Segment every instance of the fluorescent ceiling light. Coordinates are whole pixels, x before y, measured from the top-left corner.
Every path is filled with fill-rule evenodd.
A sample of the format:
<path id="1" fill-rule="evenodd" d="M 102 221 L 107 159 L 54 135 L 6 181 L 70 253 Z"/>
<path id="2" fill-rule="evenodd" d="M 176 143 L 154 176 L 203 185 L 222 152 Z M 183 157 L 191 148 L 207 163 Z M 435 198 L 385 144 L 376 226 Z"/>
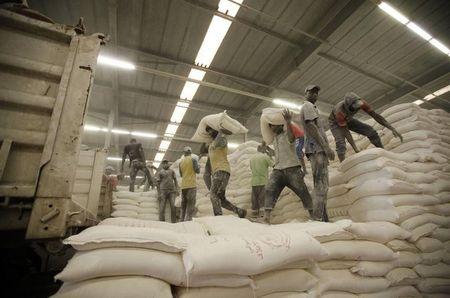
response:
<path id="1" fill-rule="evenodd" d="M 231 148 L 237 148 L 239 145 L 240 144 L 234 143 L 228 143 L 228 147 Z"/>
<path id="2" fill-rule="evenodd" d="M 156 166 L 154 167 L 159 168 L 160 164 L 160 162 L 153 162 L 153 166 Z"/>
<path id="3" fill-rule="evenodd" d="M 101 128 L 100 130 L 104 132 L 108 132 L 110 130 L 106 128 Z"/>
<path id="4" fill-rule="evenodd" d="M 101 128 L 96 126 L 90 125 L 84 125 L 84 130 L 89 131 L 100 131 L 101 129 Z"/>
<path id="5" fill-rule="evenodd" d="M 167 150 L 169 147 L 171 143 L 171 141 L 169 140 L 163 140 L 160 144 L 159 149 L 162 150 Z"/>
<path id="6" fill-rule="evenodd" d="M 171 135 L 171 136 L 175 135 L 179 126 L 178 124 L 169 124 L 166 129 L 165 134 L 166 135 Z"/>
<path id="7" fill-rule="evenodd" d="M 438 40 L 433 38 L 429 41 L 431 44 L 442 52 L 446 54 L 450 54 L 450 49 L 448 48 Z"/>
<path id="8" fill-rule="evenodd" d="M 107 157 L 107 160 L 116 161 L 120 161 L 123 159 L 119 157 Z"/>
<path id="9" fill-rule="evenodd" d="M 111 57 L 106 56 L 102 55 L 99 55 L 97 59 L 97 63 L 111 66 L 115 67 L 129 70 L 133 70 L 135 69 L 135 65 L 129 62 Z"/>
<path id="10" fill-rule="evenodd" d="M 447 86 L 442 88 L 432 93 L 435 94 L 433 95 L 439 96 L 446 93 L 450 91 L 450 85 Z"/>
<path id="11" fill-rule="evenodd" d="M 181 99 L 185 99 L 191 101 L 195 95 L 199 87 L 199 84 L 197 83 L 187 81 L 185 84 L 181 93 L 180 96 Z"/>
<path id="12" fill-rule="evenodd" d="M 181 123 L 182 120 L 187 110 L 188 109 L 183 107 L 177 106 L 176 106 L 173 113 L 171 118 L 170 121 L 174 123 Z"/>
<path id="13" fill-rule="evenodd" d="M 154 161 L 159 162 L 161 162 L 163 160 L 165 153 L 163 152 L 158 152 L 155 156 Z"/>
<path id="14" fill-rule="evenodd" d="M 218 11 L 226 14 L 233 17 L 236 16 L 237 13 L 240 7 L 240 6 L 236 4 L 226 0 L 221 0 L 219 3 L 218 7 Z M 236 0 L 238 1 L 233 1 L 242 4 L 243 0 Z"/>
<path id="15" fill-rule="evenodd" d="M 178 101 L 176 105 L 182 107 L 186 107 L 187 109 L 190 105 L 190 103 L 188 102 L 182 101 Z"/>
<path id="16" fill-rule="evenodd" d="M 189 78 L 201 81 L 204 77 L 206 73 L 205 71 L 200 70 L 192 68 L 188 76 Z"/>
<path id="17" fill-rule="evenodd" d="M 301 105 L 296 104 L 292 102 L 281 99 L 273 99 L 273 103 L 277 105 L 282 106 L 288 108 L 300 110 L 301 109 Z"/>
<path id="18" fill-rule="evenodd" d="M 407 24 L 409 21 L 409 19 L 407 18 L 402 14 L 394 8 L 388 4 L 384 2 L 383 2 L 378 5 L 380 8 L 381 9 L 403 24 Z"/>
<path id="19" fill-rule="evenodd" d="M 131 134 L 131 135 L 143 137 L 152 138 L 157 138 L 157 135 L 153 133 L 149 133 L 136 131 L 132 131 Z"/>
<path id="20" fill-rule="evenodd" d="M 195 62 L 197 65 L 201 65 L 205 67 L 209 67 L 221 44 L 224 38 L 227 33 L 232 22 L 221 17 L 217 16 L 213 16 L 213 17 L 201 46 L 197 55 Z"/>
<path id="21" fill-rule="evenodd" d="M 407 27 L 413 31 L 417 34 L 424 39 L 428 41 L 429 40 L 433 37 L 424 30 L 416 24 L 412 22 L 411 22 L 407 24 Z"/>
<path id="22" fill-rule="evenodd" d="M 423 104 L 425 102 L 422 100 L 417 100 L 413 102 L 414 104 L 419 105 Z"/>
<path id="23" fill-rule="evenodd" d="M 112 129 L 111 132 L 115 134 L 130 134 L 130 132 L 126 130 L 118 129 Z"/>
<path id="24" fill-rule="evenodd" d="M 140 179 L 144 178 L 144 176 L 136 176 L 136 178 Z M 130 176 L 128 175 L 123 176 L 126 178 L 130 178 Z"/>
<path id="25" fill-rule="evenodd" d="M 434 94 L 430 94 L 426 96 L 423 98 L 428 101 L 436 97 Z"/>

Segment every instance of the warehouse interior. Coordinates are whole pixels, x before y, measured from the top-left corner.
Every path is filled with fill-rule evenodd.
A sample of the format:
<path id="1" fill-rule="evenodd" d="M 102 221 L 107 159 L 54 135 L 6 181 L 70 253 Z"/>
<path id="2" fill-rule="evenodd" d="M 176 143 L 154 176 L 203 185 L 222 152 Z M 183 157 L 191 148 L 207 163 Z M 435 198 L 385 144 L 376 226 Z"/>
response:
<path id="1" fill-rule="evenodd" d="M 243 297 L 450 297 L 450 0 L 108 0 L 29 0 L 25 1 L 1 1 L 0 8 L 0 151 L 0 233 L 2 257 L 2 297 Z M 350 128 L 351 115 L 342 126 L 337 114 L 344 101 L 354 95 L 361 104 L 354 118 L 371 132 Z M 266 156 L 264 185 L 255 184 L 255 155 Z M 225 138 L 224 168 L 217 169 L 215 150 L 219 139 L 209 128 Z M 318 135 L 327 145 L 314 139 L 305 111 L 311 102 L 318 116 L 314 120 Z M 133 138 L 137 140 L 142 167 L 133 164 Z M 333 130 L 347 125 L 350 136 L 342 136 L 342 146 Z M 301 174 L 289 174 L 290 153 Z M 301 130 L 302 148 L 290 138 L 300 138 L 291 124 Z M 168 192 L 162 180 L 172 181 L 176 184 Z M 280 145 L 281 134 L 287 138 L 289 145 Z M 62 101 L 61 118 L 54 120 Z M 293 113 L 292 120 L 285 117 L 285 109 Z M 276 181 L 275 172 L 285 178 Z M 310 100 L 315 91 L 317 102 Z"/>

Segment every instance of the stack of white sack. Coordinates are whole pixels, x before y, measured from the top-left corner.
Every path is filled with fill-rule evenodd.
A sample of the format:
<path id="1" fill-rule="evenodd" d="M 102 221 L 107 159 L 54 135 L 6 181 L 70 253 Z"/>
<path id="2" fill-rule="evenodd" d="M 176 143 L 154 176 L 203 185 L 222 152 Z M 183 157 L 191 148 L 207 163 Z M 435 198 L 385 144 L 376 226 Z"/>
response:
<path id="1" fill-rule="evenodd" d="M 252 175 L 250 167 L 250 161 L 253 156 L 257 154 L 257 148 L 259 143 L 255 141 L 248 141 L 238 146 L 228 157 L 231 167 L 231 174 L 229 183 L 226 192 L 227 199 L 238 207 L 246 209 L 251 209 L 251 195 L 252 191 L 251 180 Z M 273 223 L 279 223 L 286 222 L 295 219 L 309 219 L 308 213 L 304 210 L 298 197 L 290 190 L 287 187 L 281 194 L 277 204 L 273 212 Z M 201 171 L 197 178 L 197 201 L 196 206 L 198 211 L 196 217 L 209 216 L 213 214 L 209 191 L 204 182 L 203 177 L 204 169 L 206 161 L 206 157 L 202 157 L 199 162 Z M 306 175 L 305 181 L 309 189 L 312 190 L 312 179 L 311 175 Z M 227 215 L 233 212 L 223 209 L 223 214 Z M 268 170 L 270 175 L 271 169 Z"/>
<path id="2" fill-rule="evenodd" d="M 193 141 L 208 143 L 212 140 L 206 130 L 208 126 L 216 130 L 217 131 L 222 130 L 226 130 L 232 134 L 244 134 L 248 132 L 248 129 L 243 126 L 240 122 L 232 118 L 225 111 L 217 114 L 212 114 L 204 117 L 200 122 L 194 135 L 192 138 Z"/>
<path id="3" fill-rule="evenodd" d="M 333 221 L 346 217 L 358 222 L 376 221 L 385 221 L 393 223 L 411 232 L 411 236 L 404 240 L 389 242 L 388 246 L 395 250 L 408 252 L 420 258 L 420 262 L 409 273 L 413 284 L 425 295 L 449 293 L 450 288 L 450 169 L 448 161 L 450 157 L 450 125 L 448 113 L 438 110 L 424 110 L 413 104 L 403 104 L 386 109 L 382 114 L 404 136 L 404 143 L 394 137 L 391 132 L 385 129 L 378 131 L 387 150 L 372 148 L 350 156 L 340 165 L 338 174 L 331 177 L 328 204 L 329 214 Z M 359 149 L 364 149 L 368 141 L 362 140 L 358 142 Z M 377 124 L 374 128 L 382 128 Z"/>
<path id="4" fill-rule="evenodd" d="M 146 192 L 139 192 L 119 191 L 113 193 L 112 207 L 113 211 L 111 215 L 113 217 L 123 217 L 144 219 L 151 220 L 159 220 L 159 212 L 158 195 L 156 190 L 151 190 Z"/>

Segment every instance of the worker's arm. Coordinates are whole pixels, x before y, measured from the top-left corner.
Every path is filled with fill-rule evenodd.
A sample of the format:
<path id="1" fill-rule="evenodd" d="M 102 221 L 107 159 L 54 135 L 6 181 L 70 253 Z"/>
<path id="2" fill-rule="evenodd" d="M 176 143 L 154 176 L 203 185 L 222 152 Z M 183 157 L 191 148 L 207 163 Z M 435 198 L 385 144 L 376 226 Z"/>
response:
<path id="1" fill-rule="evenodd" d="M 295 142 L 295 138 L 294 133 L 291 126 L 292 117 L 292 113 L 287 109 L 284 109 L 282 114 L 285 120 L 286 124 L 286 128 L 288 139 L 290 143 L 294 143 Z"/>
<path id="2" fill-rule="evenodd" d="M 203 155 L 207 155 L 208 153 L 208 145 L 206 143 L 202 143 L 201 147 L 200 148 L 200 153 L 201 157 Z"/>
<path id="3" fill-rule="evenodd" d="M 177 179 L 174 171 L 172 171 L 172 174 L 173 178 L 177 193 L 179 196 L 179 187 Z"/>
<path id="4" fill-rule="evenodd" d="M 381 125 L 391 130 L 394 136 L 400 138 L 401 142 L 403 142 L 403 138 L 401 134 L 397 132 L 395 128 L 390 125 L 390 124 L 384 117 L 372 110 L 368 111 L 365 112 L 370 115 L 373 119 Z"/>
<path id="5" fill-rule="evenodd" d="M 329 146 L 328 141 L 322 137 L 317 126 L 315 122 L 315 121 L 319 119 L 316 118 L 315 120 L 309 120 L 305 121 L 305 129 L 307 132 L 307 134 L 311 136 L 319 145 L 326 154 L 329 160 L 334 160 L 334 153 Z"/>
<path id="6" fill-rule="evenodd" d="M 223 132 L 219 131 L 219 132 L 214 142 L 214 148 L 225 148 L 227 145 L 227 141 L 226 137 L 225 137 Z"/>
<path id="7" fill-rule="evenodd" d="M 359 151 L 350 132 L 347 126 L 339 126 L 339 128 L 338 128 L 350 144 L 355 152 L 356 153 L 360 152 Z"/>
<path id="8" fill-rule="evenodd" d="M 145 158 L 145 154 L 142 146 L 140 143 L 139 148 L 139 154 L 141 159 L 145 164 L 146 159 Z"/>
<path id="9" fill-rule="evenodd" d="M 193 158 L 192 157 L 193 166 L 195 173 L 199 174 L 200 172 L 200 167 L 198 162 L 197 159 Z"/>

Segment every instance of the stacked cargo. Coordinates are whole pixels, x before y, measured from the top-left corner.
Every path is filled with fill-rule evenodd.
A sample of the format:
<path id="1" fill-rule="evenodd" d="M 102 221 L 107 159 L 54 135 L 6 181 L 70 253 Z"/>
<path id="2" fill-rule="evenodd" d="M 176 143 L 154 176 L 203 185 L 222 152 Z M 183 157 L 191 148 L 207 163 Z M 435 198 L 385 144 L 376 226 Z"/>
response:
<path id="1" fill-rule="evenodd" d="M 156 190 L 151 190 L 147 192 L 130 192 L 125 190 L 121 190 L 113 193 L 113 207 L 112 205 L 113 213 L 110 215 L 113 217 L 124 217 L 144 219 L 151 220 L 158 220 L 159 216 L 158 208 L 158 196 Z"/>

